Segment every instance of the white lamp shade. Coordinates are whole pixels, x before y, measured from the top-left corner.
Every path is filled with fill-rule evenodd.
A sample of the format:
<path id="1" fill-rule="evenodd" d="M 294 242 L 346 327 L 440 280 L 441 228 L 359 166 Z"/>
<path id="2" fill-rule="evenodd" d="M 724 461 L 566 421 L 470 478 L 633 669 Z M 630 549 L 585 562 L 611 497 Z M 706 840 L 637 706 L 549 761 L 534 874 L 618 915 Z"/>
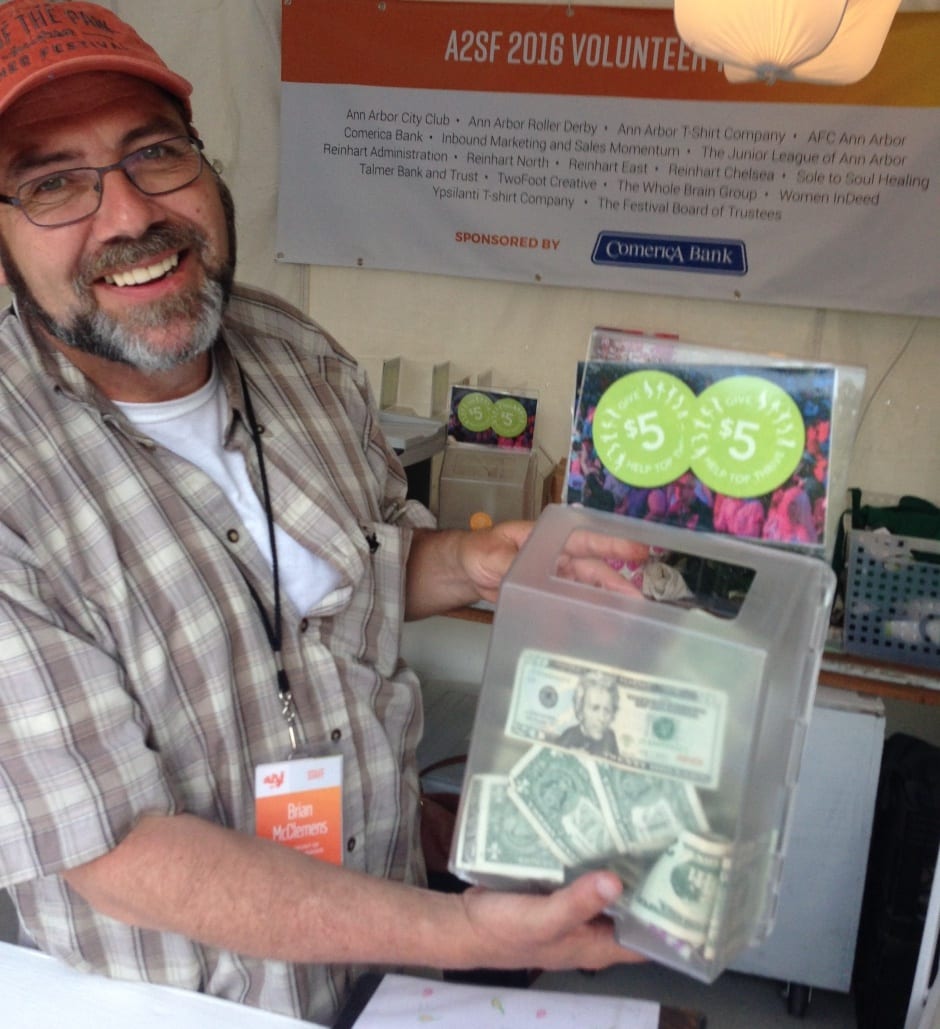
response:
<path id="1" fill-rule="evenodd" d="M 873 68 L 901 0 L 675 0 L 675 21 L 680 36 L 692 51 L 722 63 L 729 82 L 785 79 L 825 84 L 848 84 L 860 80 Z"/>

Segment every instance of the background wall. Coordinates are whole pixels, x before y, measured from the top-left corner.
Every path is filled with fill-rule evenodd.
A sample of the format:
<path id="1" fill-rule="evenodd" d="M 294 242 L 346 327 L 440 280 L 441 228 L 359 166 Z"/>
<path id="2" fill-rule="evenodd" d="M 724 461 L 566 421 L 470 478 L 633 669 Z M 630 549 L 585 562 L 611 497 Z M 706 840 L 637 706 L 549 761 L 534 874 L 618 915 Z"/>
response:
<path id="1" fill-rule="evenodd" d="M 305 308 L 359 358 L 370 373 L 377 392 L 383 359 L 402 357 L 401 402 L 421 414 L 430 413 L 430 373 L 433 363 L 451 361 L 455 378 L 491 372 L 494 386 L 536 389 L 541 397 L 538 442 L 553 462 L 565 454 L 577 360 L 583 356 L 591 329 L 597 325 L 678 334 L 682 339 L 734 349 L 763 350 L 809 359 L 863 365 L 867 370 L 866 401 L 847 481 L 878 493 L 912 493 L 940 500 L 940 320 L 754 305 L 367 270 L 306 267 L 278 263 L 273 250 L 277 193 L 280 0 L 190 0 L 185 6 L 170 0 L 111 0 L 108 5 L 134 24 L 174 68 L 192 79 L 198 129 L 232 187 L 238 205 L 240 245 L 239 277 L 272 289 Z M 940 9 L 940 0 L 921 0 L 901 8 Z"/>
<path id="2" fill-rule="evenodd" d="M 404 373 L 400 400 L 422 414 L 429 413 L 430 365 L 450 360 L 457 377 L 492 372 L 493 385 L 537 389 L 541 399 L 539 443 L 553 461 L 565 454 L 576 363 L 583 356 L 591 329 L 597 325 L 677 334 L 688 341 L 866 366 L 866 400 L 847 481 L 880 494 L 914 493 L 940 503 L 940 320 L 728 303 L 592 290 L 555 288 L 424 275 L 289 265 L 277 262 L 274 251 L 277 180 L 280 23 L 281 0 L 113 0 L 108 5 L 128 20 L 159 50 L 170 65 L 193 81 L 196 121 L 209 153 L 219 160 L 238 204 L 240 244 L 239 278 L 275 290 L 308 311 L 364 363 L 377 392 L 383 359 L 401 355 Z M 906 0 L 901 9 L 940 10 L 940 0 Z M 940 723 L 940 714 L 924 719 L 914 710 L 913 724 Z M 923 256 L 940 270 L 936 252 Z"/>

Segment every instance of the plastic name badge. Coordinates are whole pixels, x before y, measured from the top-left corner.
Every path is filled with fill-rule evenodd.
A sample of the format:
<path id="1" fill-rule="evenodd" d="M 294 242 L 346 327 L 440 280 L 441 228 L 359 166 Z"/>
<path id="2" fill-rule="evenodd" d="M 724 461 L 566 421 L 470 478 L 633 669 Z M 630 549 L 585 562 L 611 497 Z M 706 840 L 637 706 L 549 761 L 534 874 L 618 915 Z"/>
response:
<path id="1" fill-rule="evenodd" d="M 255 771 L 256 835 L 290 846 L 318 859 L 341 865 L 343 861 L 342 806 L 342 755 L 330 755 L 321 757 L 303 757 L 257 766 Z"/>

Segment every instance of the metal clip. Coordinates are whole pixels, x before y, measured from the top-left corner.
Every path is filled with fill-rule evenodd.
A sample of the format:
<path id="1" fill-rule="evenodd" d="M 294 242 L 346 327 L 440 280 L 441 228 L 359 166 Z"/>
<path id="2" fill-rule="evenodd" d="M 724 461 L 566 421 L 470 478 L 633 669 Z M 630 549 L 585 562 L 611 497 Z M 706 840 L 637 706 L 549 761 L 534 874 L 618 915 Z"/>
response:
<path id="1" fill-rule="evenodd" d="M 286 723 L 290 742 L 290 756 L 292 756 L 298 751 L 298 734 L 296 729 L 298 716 L 297 710 L 292 693 L 289 689 L 280 692 L 281 700 L 281 713 Z"/>

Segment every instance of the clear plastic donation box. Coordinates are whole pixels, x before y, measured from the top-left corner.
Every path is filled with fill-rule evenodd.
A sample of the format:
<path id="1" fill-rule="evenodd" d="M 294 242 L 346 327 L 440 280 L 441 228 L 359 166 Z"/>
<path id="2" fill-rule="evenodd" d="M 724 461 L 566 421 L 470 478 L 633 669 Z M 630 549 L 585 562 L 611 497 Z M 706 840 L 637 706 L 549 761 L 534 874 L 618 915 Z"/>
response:
<path id="1" fill-rule="evenodd" d="M 552 890 L 592 867 L 615 870 L 625 888 L 610 911 L 621 944 L 710 983 L 749 945 L 761 942 L 772 928 L 795 792 L 836 579 L 824 561 L 796 553 L 582 508 L 554 505 L 545 509 L 503 583 L 492 629 L 450 859 L 450 871 L 467 881 L 497 889 Z M 571 535 L 583 529 L 641 543 L 640 558 L 619 569 L 632 587 L 630 595 L 585 584 L 562 575 Z"/>

